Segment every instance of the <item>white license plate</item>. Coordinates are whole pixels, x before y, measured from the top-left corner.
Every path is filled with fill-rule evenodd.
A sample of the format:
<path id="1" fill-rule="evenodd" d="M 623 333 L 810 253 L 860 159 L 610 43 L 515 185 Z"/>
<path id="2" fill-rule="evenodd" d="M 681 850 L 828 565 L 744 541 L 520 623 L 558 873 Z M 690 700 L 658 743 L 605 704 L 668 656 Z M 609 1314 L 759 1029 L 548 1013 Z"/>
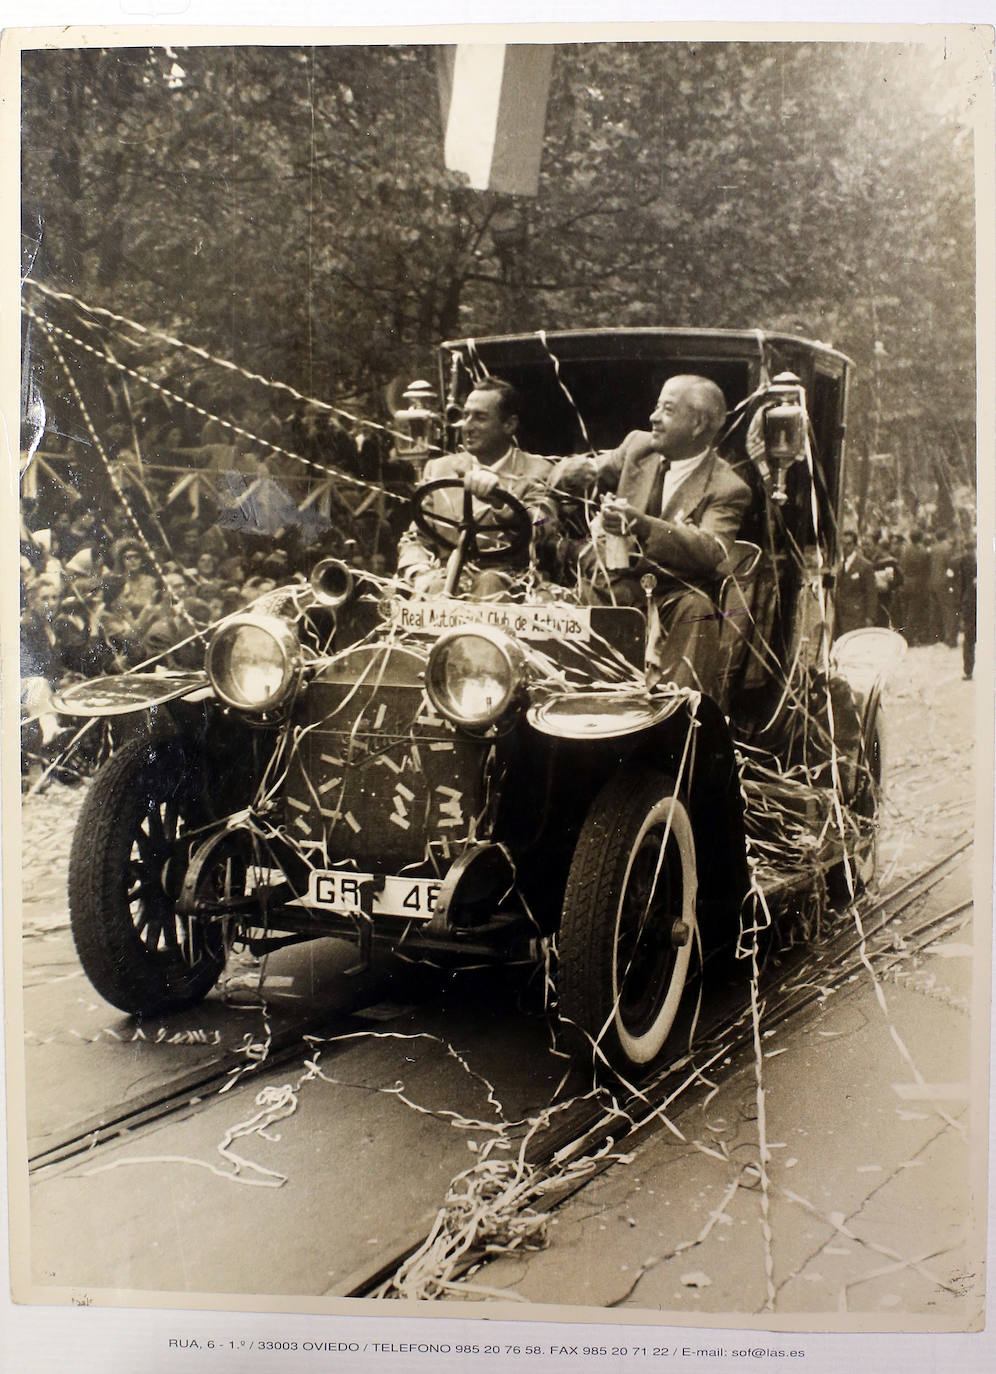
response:
<path id="1" fill-rule="evenodd" d="M 428 919 L 433 915 L 442 883 L 436 879 L 389 876 L 383 879 L 383 886 L 373 894 L 372 914 Z M 371 881 L 372 875 L 363 873 L 315 870 L 310 875 L 307 905 L 344 914 L 351 914 L 362 910 L 361 884 Z"/>

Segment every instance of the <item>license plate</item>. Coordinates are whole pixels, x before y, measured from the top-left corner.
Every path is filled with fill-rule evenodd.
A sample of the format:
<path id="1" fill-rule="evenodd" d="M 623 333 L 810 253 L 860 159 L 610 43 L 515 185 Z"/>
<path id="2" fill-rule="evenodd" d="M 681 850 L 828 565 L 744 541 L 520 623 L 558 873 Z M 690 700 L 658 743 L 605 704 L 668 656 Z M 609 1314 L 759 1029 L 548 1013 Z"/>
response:
<path id="1" fill-rule="evenodd" d="M 383 885 L 374 893 L 371 910 L 373 915 L 386 915 L 428 919 L 433 915 L 442 883 L 436 879 L 388 876 L 380 880 Z M 312 871 L 309 882 L 307 905 L 344 914 L 351 914 L 363 910 L 361 885 L 372 880 L 374 875 L 344 871 Z"/>

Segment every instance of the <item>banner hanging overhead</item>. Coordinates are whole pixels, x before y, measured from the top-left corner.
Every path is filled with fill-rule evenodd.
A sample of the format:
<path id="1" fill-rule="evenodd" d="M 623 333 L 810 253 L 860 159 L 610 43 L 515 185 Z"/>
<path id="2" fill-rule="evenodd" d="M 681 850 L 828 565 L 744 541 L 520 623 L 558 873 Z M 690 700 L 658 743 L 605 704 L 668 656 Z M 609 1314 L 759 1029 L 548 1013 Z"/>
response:
<path id="1" fill-rule="evenodd" d="M 445 164 L 448 169 L 466 174 L 472 188 L 524 195 L 537 194 L 553 54 L 553 45 L 468 44 L 439 49 L 439 81 L 445 139 Z"/>

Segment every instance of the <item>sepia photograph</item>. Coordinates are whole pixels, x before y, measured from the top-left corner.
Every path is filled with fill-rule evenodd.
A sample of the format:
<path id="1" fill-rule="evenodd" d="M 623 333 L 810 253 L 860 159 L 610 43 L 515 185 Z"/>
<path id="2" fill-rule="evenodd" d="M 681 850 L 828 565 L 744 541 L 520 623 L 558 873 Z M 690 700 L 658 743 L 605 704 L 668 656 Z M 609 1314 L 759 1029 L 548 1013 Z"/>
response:
<path id="1" fill-rule="evenodd" d="M 992 396 L 979 405 L 978 356 L 991 383 L 991 302 L 977 276 L 992 254 L 992 32 L 967 26 L 672 34 L 666 27 L 595 38 L 563 26 L 545 43 L 523 28 L 425 37 L 179 32 L 5 33 L 5 94 L 18 106 L 20 250 L 16 507 L 6 527 L 12 633 L 5 634 L 4 914 L 11 1281 L 15 1303 L 328 1313 L 416 1318 L 613 1323 L 612 1346 L 583 1348 L 613 1370 L 656 1356 L 643 1327 L 744 1328 L 789 1360 L 796 1331 L 971 1333 L 985 1325 L 992 790 Z M 491 1349 L 462 1321 L 447 1366 L 473 1368 Z M 258 1348 L 290 1366 L 305 1350 L 285 1320 Z M 715 1328 L 691 1333 L 696 1356 L 737 1355 Z M 514 1352 L 563 1369 L 549 1333 Z"/>

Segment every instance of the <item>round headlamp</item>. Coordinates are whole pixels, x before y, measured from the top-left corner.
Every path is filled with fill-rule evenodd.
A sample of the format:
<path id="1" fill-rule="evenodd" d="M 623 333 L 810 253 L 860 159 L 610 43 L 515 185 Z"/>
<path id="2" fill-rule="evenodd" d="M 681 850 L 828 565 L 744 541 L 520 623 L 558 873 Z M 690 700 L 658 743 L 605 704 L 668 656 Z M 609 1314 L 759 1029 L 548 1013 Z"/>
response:
<path id="1" fill-rule="evenodd" d="M 444 633 L 436 643 L 429 656 L 425 677 L 427 692 L 432 703 L 441 715 L 459 725 L 467 727 L 484 727 L 499 719 L 511 702 L 523 679 L 523 655 L 518 645 L 500 630 L 476 626 L 455 628 Z"/>
<path id="2" fill-rule="evenodd" d="M 219 627 L 208 646 L 205 666 L 213 688 L 219 697 L 228 704 L 242 710 L 262 712 L 275 708 L 285 700 L 297 675 L 300 659 L 300 648 L 296 635 L 286 622 L 276 617 L 254 614 L 233 616 Z"/>

